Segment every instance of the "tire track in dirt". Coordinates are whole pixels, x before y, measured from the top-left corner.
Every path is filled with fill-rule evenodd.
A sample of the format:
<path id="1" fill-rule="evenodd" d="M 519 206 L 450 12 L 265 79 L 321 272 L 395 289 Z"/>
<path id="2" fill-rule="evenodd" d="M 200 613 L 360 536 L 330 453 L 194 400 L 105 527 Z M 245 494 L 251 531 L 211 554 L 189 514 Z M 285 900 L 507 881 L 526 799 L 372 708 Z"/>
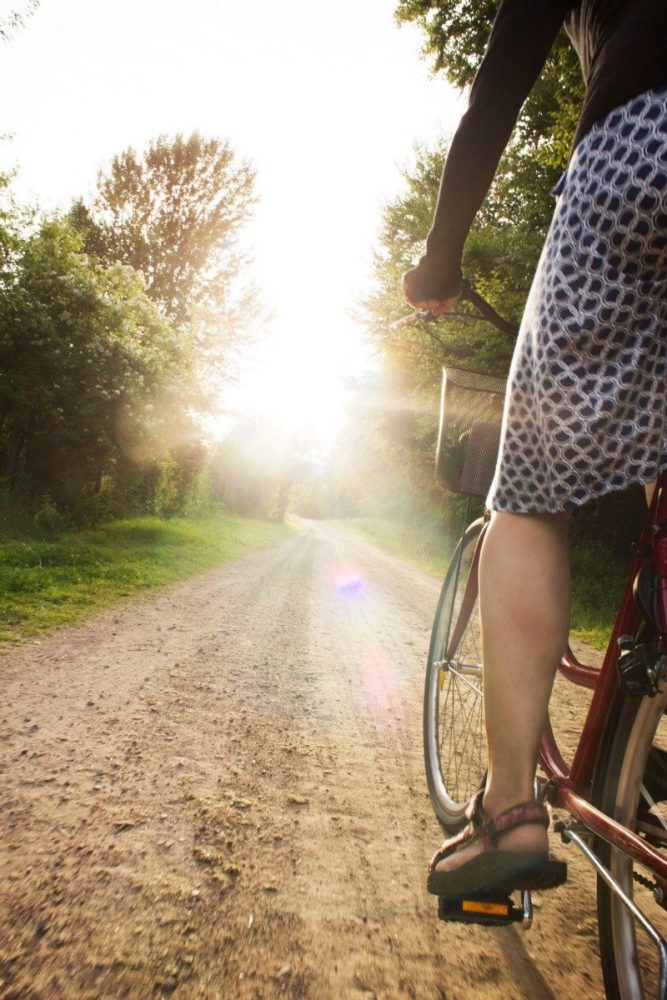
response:
<path id="1" fill-rule="evenodd" d="M 593 877 L 575 862 L 575 877 L 564 891 L 545 895 L 530 933 L 439 925 L 425 886 L 425 864 L 440 836 L 425 791 L 421 745 L 421 685 L 438 584 L 411 566 L 321 524 L 306 521 L 302 532 L 277 548 L 220 568 L 165 592 L 2 653 L 0 848 L 0 994 L 3 1000 L 175 996 L 202 998 L 306 997 L 311 998 L 545 998 L 602 996 L 590 930 L 595 896 L 581 893 L 580 879 L 593 887 Z M 570 731 L 581 702 L 571 698 L 560 694 L 557 727 Z"/>

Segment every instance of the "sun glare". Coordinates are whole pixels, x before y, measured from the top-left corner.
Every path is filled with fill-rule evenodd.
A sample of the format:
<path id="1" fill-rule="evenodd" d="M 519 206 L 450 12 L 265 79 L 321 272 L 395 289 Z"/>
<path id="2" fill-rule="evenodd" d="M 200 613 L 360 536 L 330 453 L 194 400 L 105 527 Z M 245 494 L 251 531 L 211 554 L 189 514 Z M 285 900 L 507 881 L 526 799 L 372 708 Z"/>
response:
<path id="1" fill-rule="evenodd" d="M 314 364 L 308 363 L 308 359 L 294 359 L 286 358 L 274 364 L 267 363 L 259 364 L 242 378 L 236 392 L 235 408 L 240 416 L 251 415 L 266 418 L 285 429 L 307 430 L 323 445 L 332 440 L 341 426 L 344 411 L 343 386 L 334 373 L 321 372 Z"/>
<path id="2" fill-rule="evenodd" d="M 363 331 L 348 322 L 345 331 L 304 329 L 300 332 L 277 323 L 258 350 L 256 356 L 242 373 L 233 392 L 232 407 L 239 417 L 252 416 L 267 419 L 280 429 L 307 433 L 317 447 L 323 451 L 332 445 L 345 420 L 348 389 L 345 379 L 367 366 L 370 354 L 363 340 Z"/>

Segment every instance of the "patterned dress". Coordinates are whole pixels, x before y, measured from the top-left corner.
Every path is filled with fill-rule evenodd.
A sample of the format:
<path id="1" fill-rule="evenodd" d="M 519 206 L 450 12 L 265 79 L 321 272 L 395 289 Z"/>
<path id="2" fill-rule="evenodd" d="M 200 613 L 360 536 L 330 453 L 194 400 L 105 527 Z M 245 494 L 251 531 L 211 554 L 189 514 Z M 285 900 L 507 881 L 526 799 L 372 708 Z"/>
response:
<path id="1" fill-rule="evenodd" d="M 566 173 L 557 188 L 557 205 L 528 299 L 510 371 L 498 464 L 487 502 L 494 510 L 524 513 L 571 511 L 592 498 L 635 482 L 652 482 L 667 463 L 667 86 L 643 94 L 611 112 L 578 143 Z"/>

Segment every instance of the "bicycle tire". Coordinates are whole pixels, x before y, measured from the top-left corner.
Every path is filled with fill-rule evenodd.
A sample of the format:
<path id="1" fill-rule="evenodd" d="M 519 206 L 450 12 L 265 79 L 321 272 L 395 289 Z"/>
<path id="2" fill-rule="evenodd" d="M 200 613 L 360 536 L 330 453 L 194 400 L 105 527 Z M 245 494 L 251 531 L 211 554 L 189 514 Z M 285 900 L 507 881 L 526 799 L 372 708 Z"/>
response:
<path id="1" fill-rule="evenodd" d="M 601 810 L 631 829 L 639 831 L 667 851 L 667 780 L 656 783 L 654 772 L 659 753 L 667 760 L 667 721 L 665 714 L 667 691 L 652 698 L 629 698 L 619 691 L 612 705 L 598 756 L 592 791 L 592 802 Z M 602 879 L 598 878 L 597 897 L 599 943 L 606 997 L 610 1000 L 637 1000 L 657 996 L 658 960 L 655 947 L 642 930 L 637 928 L 633 916 Z M 625 855 L 599 839 L 595 848 L 599 858 L 630 896 L 665 937 L 667 932 L 667 912 L 655 902 L 651 892 L 633 877 L 635 872 L 650 876 Z M 638 816 L 643 788 L 648 788 L 659 814 L 655 821 L 647 813 L 650 802 L 644 797 L 643 818 Z"/>
<path id="2" fill-rule="evenodd" d="M 465 811 L 468 801 L 480 785 L 486 772 L 487 751 L 483 704 L 483 681 L 478 603 L 476 592 L 474 603 L 467 610 L 466 620 L 460 619 L 461 603 L 478 540 L 484 521 L 480 518 L 466 529 L 448 566 L 435 615 L 426 668 L 423 713 L 424 758 L 429 793 L 436 816 L 444 830 L 449 833 L 456 832 L 465 822 Z M 450 649 L 450 660 L 446 659 L 447 646 L 455 623 L 463 630 L 456 649 Z"/>

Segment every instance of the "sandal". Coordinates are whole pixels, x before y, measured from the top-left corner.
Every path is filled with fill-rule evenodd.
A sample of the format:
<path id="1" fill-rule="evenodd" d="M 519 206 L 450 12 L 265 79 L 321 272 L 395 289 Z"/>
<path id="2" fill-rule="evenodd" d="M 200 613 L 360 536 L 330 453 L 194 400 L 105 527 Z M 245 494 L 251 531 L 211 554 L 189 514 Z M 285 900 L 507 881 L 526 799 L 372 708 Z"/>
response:
<path id="1" fill-rule="evenodd" d="M 429 893 L 448 898 L 498 891 L 504 893 L 519 890 L 550 888 L 565 883 L 567 875 L 567 865 L 563 862 L 551 860 L 548 855 L 520 853 L 497 849 L 498 837 L 510 830 L 528 823 L 537 823 L 548 829 L 550 821 L 546 807 L 534 801 L 520 803 L 488 820 L 484 818 L 482 808 L 483 789 L 479 789 L 471 801 L 466 814 L 469 819 L 468 825 L 455 836 L 445 841 L 430 861 L 427 885 Z M 444 858 L 449 856 L 476 837 L 483 838 L 484 850 L 453 871 L 436 871 L 435 867 Z"/>

